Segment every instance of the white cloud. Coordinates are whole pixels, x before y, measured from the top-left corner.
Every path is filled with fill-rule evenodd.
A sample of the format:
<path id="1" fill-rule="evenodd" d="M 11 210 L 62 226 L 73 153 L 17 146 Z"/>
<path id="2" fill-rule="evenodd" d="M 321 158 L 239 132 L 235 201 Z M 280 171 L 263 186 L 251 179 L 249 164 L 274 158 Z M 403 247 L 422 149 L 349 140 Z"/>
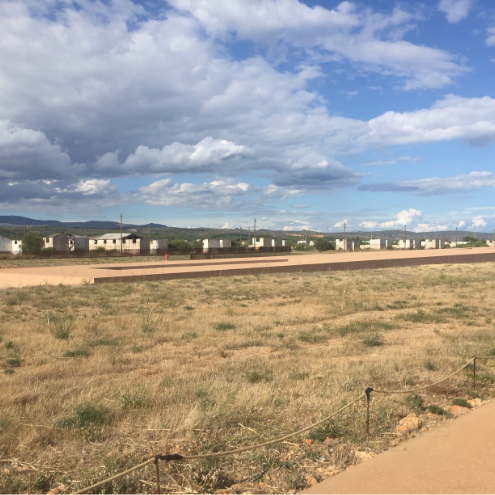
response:
<path id="1" fill-rule="evenodd" d="M 474 4 L 474 0 L 441 0 L 439 4 L 438 9 L 445 14 L 447 19 L 449 23 L 457 23 L 468 16 L 470 10 Z"/>
<path id="2" fill-rule="evenodd" d="M 177 183 L 169 179 L 162 179 L 151 184 L 140 188 L 136 194 L 136 198 L 144 202 L 149 205 L 158 206 L 170 206 L 185 207 L 198 210 L 230 208 L 241 204 L 241 198 L 250 192 L 250 188 L 249 184 L 242 182 L 236 182 L 232 180 L 218 180 L 207 183 L 198 184 L 188 183 Z"/>
<path id="3" fill-rule="evenodd" d="M 364 221 L 360 223 L 359 226 L 364 228 L 367 229 L 372 229 L 376 227 L 377 226 L 377 222 L 375 221 Z"/>
<path id="4" fill-rule="evenodd" d="M 492 27 L 487 30 L 487 35 L 486 44 L 490 46 L 494 46 L 495 44 L 495 27 Z M 495 59 L 491 59 L 490 61 L 495 61 Z"/>
<path id="5" fill-rule="evenodd" d="M 348 219 L 344 219 L 344 220 L 338 222 L 333 225 L 333 228 L 344 228 L 344 224 L 345 224 L 347 228 Z"/>
<path id="6" fill-rule="evenodd" d="M 104 180 L 93 179 L 89 180 L 80 180 L 78 184 L 75 186 L 74 191 L 79 192 L 86 196 L 92 196 L 100 194 L 105 194 L 112 190 L 116 190 L 115 187 L 110 184 L 110 180 Z"/>
<path id="7" fill-rule="evenodd" d="M 474 171 L 467 174 L 460 174 L 455 176 L 440 178 L 441 177 L 428 178 L 406 181 L 401 181 L 396 183 L 365 185 L 360 186 L 360 190 L 365 190 L 377 192 L 387 191 L 392 192 L 404 191 L 416 195 L 462 194 L 480 190 L 486 187 L 495 187 L 495 174 L 487 171 Z"/>
<path id="8" fill-rule="evenodd" d="M 38 212 L 42 209 L 42 211 L 56 215 L 67 212 L 76 213 L 81 212 L 85 215 L 91 215 L 100 216 L 104 209 L 127 203 L 129 198 L 119 193 L 116 187 L 107 180 L 92 179 L 86 180 L 78 180 L 74 182 L 65 179 L 48 181 L 44 180 L 28 180 L 16 182 L 6 182 L 0 181 L 0 209 L 17 211 L 21 208 Z"/>
<path id="9" fill-rule="evenodd" d="M 453 95 L 449 95 L 438 101 L 429 109 L 423 109 L 411 112 L 400 113 L 390 111 L 368 121 L 370 132 L 357 140 L 364 145 L 373 143 L 390 144 L 404 144 L 421 143 L 461 139 L 476 145 L 485 145 L 495 140 L 495 100 L 487 96 L 480 98 L 466 98 Z"/>
<path id="10" fill-rule="evenodd" d="M 385 228 L 402 228 L 406 225 L 416 224 L 423 216 L 422 212 L 413 208 L 408 210 L 404 210 L 398 213 L 395 220 L 384 222 L 380 224 L 380 227 Z"/>
<path id="11" fill-rule="evenodd" d="M 310 50 L 320 50 L 323 57 L 335 61 L 344 60 L 361 65 L 363 69 L 394 75 L 406 79 L 405 89 L 430 88 L 440 88 L 452 82 L 452 78 L 468 70 L 454 61 L 453 56 L 441 50 L 412 44 L 401 39 L 419 17 L 396 7 L 390 14 L 380 14 L 368 9 L 359 9 L 353 2 L 345 1 L 332 10 L 317 6 L 312 8 L 296 0 L 253 0 L 246 2 L 227 0 L 169 0 L 173 5 L 182 11 L 186 11 L 196 18 L 211 36 L 224 41 L 232 39 L 244 40 L 249 39 L 260 45 L 265 45 L 282 59 L 286 58 L 289 47 Z"/>
<path id="12" fill-rule="evenodd" d="M 102 173 L 112 172 L 119 175 L 140 175 L 172 173 L 219 171 L 218 165 L 246 152 L 245 147 L 228 141 L 206 137 L 196 144 L 191 145 L 175 142 L 160 149 L 138 146 L 135 152 L 130 155 L 121 164 L 118 157 L 120 151 L 107 153 L 98 159 L 95 165 L 95 169 Z"/>
<path id="13" fill-rule="evenodd" d="M 52 143 L 43 132 L 16 125 L 7 120 L 0 120 L 0 178 L 13 180 L 26 179 L 58 179 L 79 174 L 85 170 L 85 165 L 72 165 L 70 158 L 60 145 Z"/>
<path id="14" fill-rule="evenodd" d="M 487 226 L 488 222 L 481 216 L 474 216 L 472 220 L 472 225 L 468 228 L 471 230 L 479 230 L 479 229 Z"/>
<path id="15" fill-rule="evenodd" d="M 397 158 L 388 160 L 384 160 L 368 161 L 361 164 L 361 166 L 383 166 L 394 165 L 402 161 L 415 162 L 420 162 L 422 158 L 418 157 L 401 156 Z"/>

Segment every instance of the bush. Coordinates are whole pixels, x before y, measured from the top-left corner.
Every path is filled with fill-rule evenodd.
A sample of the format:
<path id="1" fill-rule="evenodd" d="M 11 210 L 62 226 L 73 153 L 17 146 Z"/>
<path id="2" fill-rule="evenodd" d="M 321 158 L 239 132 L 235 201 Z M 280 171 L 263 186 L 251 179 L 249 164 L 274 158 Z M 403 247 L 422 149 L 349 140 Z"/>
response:
<path id="1" fill-rule="evenodd" d="M 335 250 L 335 244 L 334 244 L 326 239 L 322 238 L 319 238 L 314 241 L 314 246 L 318 251 L 322 251 Z"/>
<path id="2" fill-rule="evenodd" d="M 43 247 L 43 239 L 40 233 L 36 231 L 30 231 L 25 234 L 22 240 L 22 252 L 26 254 L 40 254 Z"/>
<path id="3" fill-rule="evenodd" d="M 59 422 L 58 426 L 63 429 L 75 429 L 98 425 L 105 425 L 110 423 L 112 418 L 112 414 L 110 410 L 104 407 L 98 407 L 89 403 L 84 403 L 77 407 L 72 414 Z"/>
<path id="4" fill-rule="evenodd" d="M 415 394 L 407 396 L 406 396 L 404 400 L 407 406 L 418 414 L 422 412 L 424 408 L 424 404 L 423 399 L 419 396 Z"/>
<path id="5" fill-rule="evenodd" d="M 40 255 L 44 257 L 49 257 L 53 255 L 53 248 L 42 248 L 40 251 Z"/>
<path id="6" fill-rule="evenodd" d="M 440 407 L 436 405 L 431 405 L 427 407 L 427 411 L 433 414 L 450 418 L 453 416 L 451 412 L 447 411 Z"/>
<path id="7" fill-rule="evenodd" d="M 369 347 L 376 347 L 384 345 L 384 342 L 382 337 L 380 333 L 378 332 L 374 332 L 376 333 L 372 333 L 366 334 L 363 338 L 363 344 Z"/>
<path id="8" fill-rule="evenodd" d="M 467 400 L 461 398 L 457 398 L 453 400 L 452 403 L 454 405 L 471 409 L 472 407 Z"/>
<path id="9" fill-rule="evenodd" d="M 236 328 L 236 325 L 231 323 L 218 323 L 214 325 L 214 328 L 217 330 L 232 330 Z"/>

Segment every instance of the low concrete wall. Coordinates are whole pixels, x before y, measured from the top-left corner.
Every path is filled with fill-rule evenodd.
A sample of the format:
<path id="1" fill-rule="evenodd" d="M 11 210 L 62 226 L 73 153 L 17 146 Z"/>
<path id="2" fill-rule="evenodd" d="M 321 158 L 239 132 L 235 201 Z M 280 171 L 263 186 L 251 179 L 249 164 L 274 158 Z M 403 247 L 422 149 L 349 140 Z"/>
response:
<path id="1" fill-rule="evenodd" d="M 94 278 L 94 284 L 121 282 L 132 282 L 158 280 L 171 280 L 176 279 L 233 276 L 256 274 L 320 272 L 373 269 L 439 264 L 458 264 L 488 262 L 495 262 L 495 253 L 483 253 L 481 254 L 455 255 L 443 255 L 431 257 L 367 260 L 362 261 L 321 263 L 298 265 L 274 266 L 251 268 L 243 268 L 227 270 L 215 269 L 206 271 L 171 273 L 117 277 Z"/>

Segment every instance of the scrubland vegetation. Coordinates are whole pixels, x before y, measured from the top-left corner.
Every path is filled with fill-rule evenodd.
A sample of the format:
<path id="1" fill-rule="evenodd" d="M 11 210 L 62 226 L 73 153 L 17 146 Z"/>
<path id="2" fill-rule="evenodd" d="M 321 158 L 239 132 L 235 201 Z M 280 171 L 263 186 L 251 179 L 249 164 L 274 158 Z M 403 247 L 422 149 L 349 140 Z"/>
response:
<path id="1" fill-rule="evenodd" d="M 149 283 L 35 287 L 0 291 L 0 452 L 0 493 L 46 492 L 54 482 L 62 483 L 73 492 L 141 462 L 150 452 L 191 454 L 213 452 L 262 442 L 313 423 L 362 393 L 366 387 L 399 389 L 428 384 L 452 372 L 474 355 L 495 355 L 495 263 L 465 265 L 442 265 L 348 272 L 270 275 L 184 280 Z M 427 427 L 448 419 L 448 406 L 477 397 L 492 397 L 495 369 L 490 362 L 481 362 L 477 373 L 479 386 L 472 390 L 472 368 L 418 395 L 373 395 L 370 437 L 365 436 L 365 403 L 351 407 L 340 416 L 302 436 L 263 449 L 217 460 L 162 464 L 162 491 L 167 492 L 273 493 L 300 490 L 359 461 L 360 453 L 378 453 L 407 438 L 396 433 L 397 421 L 414 411 Z M 127 493 L 155 491 L 153 465 L 100 488 L 101 493 Z"/>

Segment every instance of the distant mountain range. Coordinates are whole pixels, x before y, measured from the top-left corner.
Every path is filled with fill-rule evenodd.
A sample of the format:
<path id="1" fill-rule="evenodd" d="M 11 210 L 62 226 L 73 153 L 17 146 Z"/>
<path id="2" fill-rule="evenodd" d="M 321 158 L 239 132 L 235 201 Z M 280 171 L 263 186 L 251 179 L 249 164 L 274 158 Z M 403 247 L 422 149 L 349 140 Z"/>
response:
<path id="1" fill-rule="evenodd" d="M 449 241 L 460 240 L 465 236 L 471 236 L 481 239 L 490 240 L 494 239 L 494 233 L 460 231 L 449 231 L 415 232 L 399 230 L 388 230 L 371 232 L 353 231 L 347 231 L 345 235 L 349 238 L 358 237 L 362 239 L 379 238 L 390 240 L 397 240 L 405 238 L 419 240 L 423 238 L 451 240 Z M 6 228 L 15 227 L 31 226 L 45 227 L 50 230 L 57 229 L 98 229 L 116 231 L 120 230 L 120 222 L 109 221 L 64 222 L 56 220 L 37 220 L 21 216 L 0 216 L 0 225 Z M 217 237 L 224 235 L 234 235 L 239 236 L 239 228 L 234 229 L 196 228 L 190 229 L 169 227 L 165 225 L 153 223 L 142 225 L 124 223 L 123 228 L 128 230 L 132 229 L 143 232 L 147 231 L 149 226 L 152 229 L 165 229 L 156 231 L 161 233 L 161 235 L 174 234 L 174 238 L 180 234 L 193 238 L 209 235 Z M 270 235 L 280 236 L 315 237 L 323 235 L 329 239 L 344 238 L 344 232 L 337 232 L 325 233 L 313 231 L 305 231 L 283 232 L 267 229 L 261 229 L 257 231 L 257 236 Z M 250 235 L 248 231 L 242 229 L 243 236 Z"/>
<path id="2" fill-rule="evenodd" d="M 19 226 L 27 225 L 28 226 L 42 226 L 70 228 L 106 229 L 113 229 L 120 228 L 120 223 L 112 221 L 98 221 L 76 222 L 63 222 L 56 220 L 37 220 L 20 216 L 0 216 L 0 225 Z M 151 223 L 152 224 L 140 225 L 123 223 L 123 228 L 146 228 L 149 226 L 152 228 L 163 228 L 168 226 L 164 225 Z"/>

